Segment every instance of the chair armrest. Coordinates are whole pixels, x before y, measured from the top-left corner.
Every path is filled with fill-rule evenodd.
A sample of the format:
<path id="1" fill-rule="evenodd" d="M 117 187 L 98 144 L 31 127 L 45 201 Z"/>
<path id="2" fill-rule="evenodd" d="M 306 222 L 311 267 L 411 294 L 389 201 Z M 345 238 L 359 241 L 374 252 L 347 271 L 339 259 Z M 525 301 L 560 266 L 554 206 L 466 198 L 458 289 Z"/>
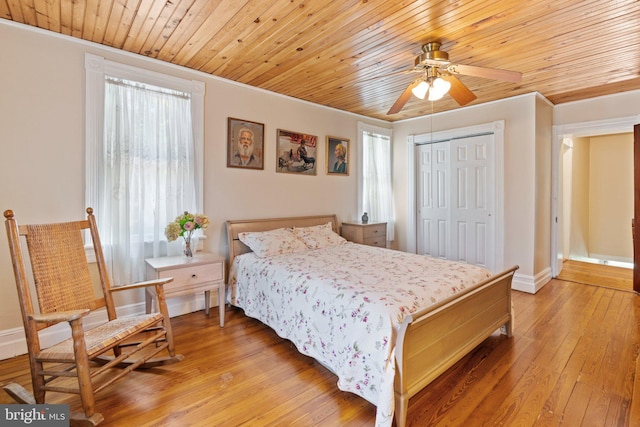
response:
<path id="1" fill-rule="evenodd" d="M 33 314 L 28 316 L 37 323 L 50 323 L 50 324 L 63 322 L 64 321 L 70 322 L 81 318 L 89 314 L 90 310 L 88 309 L 81 310 L 75 310 L 43 314 Z"/>
<path id="2" fill-rule="evenodd" d="M 132 289 L 143 288 L 151 286 L 163 285 L 172 282 L 174 279 L 172 277 L 157 279 L 125 285 L 111 288 L 110 290 L 113 292 Z"/>

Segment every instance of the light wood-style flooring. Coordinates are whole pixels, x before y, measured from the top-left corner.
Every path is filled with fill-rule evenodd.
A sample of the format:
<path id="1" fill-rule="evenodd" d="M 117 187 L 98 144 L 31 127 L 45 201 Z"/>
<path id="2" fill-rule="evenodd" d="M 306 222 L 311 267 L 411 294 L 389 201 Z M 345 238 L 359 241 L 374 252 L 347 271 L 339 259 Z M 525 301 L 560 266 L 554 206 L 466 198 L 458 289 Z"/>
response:
<path id="1" fill-rule="evenodd" d="M 563 267 L 558 276 L 559 279 L 585 284 L 599 286 L 628 291 L 633 291 L 633 270 L 619 267 L 569 260 L 563 260 Z"/>
<path id="2" fill-rule="evenodd" d="M 509 339 L 496 333 L 410 401 L 408 419 L 409 426 L 640 426 L 640 389 L 636 385 L 638 349 L 640 345 L 640 299 L 635 293 L 553 279 L 535 295 L 514 291 L 515 335 Z M 244 316 L 240 310 L 226 307 L 227 322 L 224 328 L 219 327 L 216 309 L 207 318 L 202 311 L 173 318 L 178 348 L 186 360 L 175 365 L 132 373 L 99 394 L 96 407 L 106 417 L 101 426 L 373 426 L 375 407 L 356 395 L 337 390 L 335 376 L 319 364 L 297 352 L 294 346 L 257 321 Z M 17 381 L 30 389 L 26 356 L 0 361 L 0 382 Z M 74 410 L 78 401 L 50 393 L 49 403 L 70 402 Z M 0 403 L 13 403 L 7 394 L 0 393 Z"/>

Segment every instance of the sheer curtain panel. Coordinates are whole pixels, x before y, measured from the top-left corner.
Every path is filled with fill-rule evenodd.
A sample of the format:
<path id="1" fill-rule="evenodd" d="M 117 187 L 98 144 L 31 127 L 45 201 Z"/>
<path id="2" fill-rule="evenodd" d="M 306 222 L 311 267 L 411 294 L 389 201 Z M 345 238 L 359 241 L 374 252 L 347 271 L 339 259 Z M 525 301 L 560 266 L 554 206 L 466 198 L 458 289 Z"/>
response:
<path id="1" fill-rule="evenodd" d="M 145 258 L 166 254 L 164 227 L 184 210 L 196 211 L 194 155 L 190 102 L 188 94 L 120 79 L 106 78 L 105 83 L 104 166 L 104 186 L 98 214 L 101 239 L 112 265 L 114 282 L 119 284 L 145 280 Z"/>
<path id="2" fill-rule="evenodd" d="M 394 215 L 391 166 L 391 139 L 389 135 L 363 130 L 362 136 L 362 211 L 368 213 L 370 221 L 387 222 L 387 240 L 394 241 Z"/>
<path id="3" fill-rule="evenodd" d="M 163 232 L 167 224 L 184 211 L 203 212 L 203 198 L 204 83 L 114 62 L 95 55 L 85 54 L 86 89 L 86 206 L 93 207 L 99 228 L 103 250 L 114 285 L 145 280 L 145 258 L 180 254 L 180 241 L 169 244 Z"/>

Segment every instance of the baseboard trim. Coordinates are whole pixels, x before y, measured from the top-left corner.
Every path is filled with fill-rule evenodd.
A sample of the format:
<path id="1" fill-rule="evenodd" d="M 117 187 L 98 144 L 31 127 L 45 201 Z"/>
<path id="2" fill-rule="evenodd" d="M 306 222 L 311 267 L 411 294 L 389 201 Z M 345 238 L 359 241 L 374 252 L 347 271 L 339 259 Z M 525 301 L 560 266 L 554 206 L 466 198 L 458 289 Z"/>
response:
<path id="1" fill-rule="evenodd" d="M 539 290 L 551 280 L 551 268 L 549 267 L 534 276 L 529 276 L 516 273 L 512 281 L 512 289 L 515 290 L 533 294 L 537 293 Z"/>
<path id="2" fill-rule="evenodd" d="M 0 331 L 0 360 L 7 359 L 27 353 L 27 346 L 23 327 L 19 327 Z M 204 293 L 189 295 L 167 299 L 167 303 L 170 317 L 173 317 L 197 311 L 204 310 L 205 304 Z M 49 346 L 70 337 L 70 328 L 67 322 L 53 326 L 40 333 L 40 340 L 43 347 Z M 139 302 L 134 304 L 118 307 L 117 311 L 119 316 L 125 317 L 133 315 L 145 313 L 145 302 Z M 93 327 L 106 320 L 106 312 L 103 310 L 99 310 L 88 315 L 84 319 L 84 324 L 86 329 Z M 211 292 L 211 299 L 217 308 L 217 293 L 215 290 Z"/>

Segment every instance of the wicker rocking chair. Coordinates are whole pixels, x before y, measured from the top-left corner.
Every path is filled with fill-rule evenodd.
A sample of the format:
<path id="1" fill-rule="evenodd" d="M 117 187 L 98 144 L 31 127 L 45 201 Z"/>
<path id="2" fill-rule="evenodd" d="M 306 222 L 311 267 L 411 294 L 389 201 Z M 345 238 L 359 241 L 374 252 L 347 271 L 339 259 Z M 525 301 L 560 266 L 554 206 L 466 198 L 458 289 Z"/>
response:
<path id="1" fill-rule="evenodd" d="M 19 403 L 44 404 L 46 391 L 79 394 L 83 412 L 71 412 L 71 425 L 95 426 L 105 418 L 94 409 L 94 394 L 136 368 L 147 368 L 181 361 L 184 357 L 175 353 L 169 316 L 164 295 L 163 284 L 174 280 L 170 278 L 111 288 L 92 208 L 87 208 L 88 219 L 72 222 L 42 225 L 17 225 L 12 210 L 4 211 L 6 227 L 27 343 L 33 390 L 33 395 L 16 382 L 3 387 Z M 160 312 L 118 318 L 111 293 L 155 285 Z M 81 233 L 86 229 L 91 232 L 103 295 L 95 295 Z M 72 337 L 44 349 L 41 345 L 39 331 L 60 322 L 69 322 Z M 97 326 L 84 327 L 83 320 L 88 314 L 106 306 L 106 320 Z M 32 275 L 28 275 L 20 237 L 26 240 Z M 36 292 L 39 310 L 34 310 L 31 294 L 33 288 Z M 29 277 L 33 277 L 34 285 L 29 284 Z M 169 353 L 161 358 L 161 351 Z M 100 318 L 99 314 L 89 319 Z"/>

